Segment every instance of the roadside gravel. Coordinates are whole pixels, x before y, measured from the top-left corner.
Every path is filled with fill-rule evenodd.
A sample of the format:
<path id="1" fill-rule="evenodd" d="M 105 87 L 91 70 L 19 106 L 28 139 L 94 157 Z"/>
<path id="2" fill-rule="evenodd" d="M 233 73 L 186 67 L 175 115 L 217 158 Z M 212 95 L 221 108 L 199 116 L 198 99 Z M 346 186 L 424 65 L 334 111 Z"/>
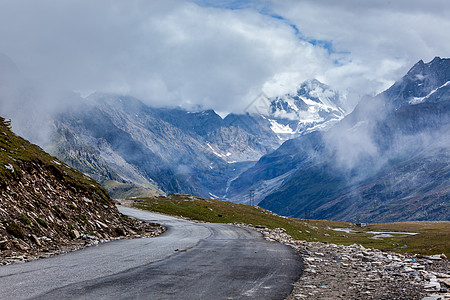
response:
<path id="1" fill-rule="evenodd" d="M 117 237 L 104 235 L 103 239 L 98 236 L 89 234 L 84 234 L 78 235 L 74 240 L 61 240 L 57 243 L 41 243 L 41 246 L 38 250 L 23 247 L 18 250 L 9 249 L 2 246 L 4 243 L 6 246 L 6 241 L 0 241 L 0 265 L 6 265 L 14 263 L 22 263 L 42 258 L 46 258 L 61 254 L 67 253 L 87 247 L 95 246 L 110 241 L 122 239 L 148 238 L 157 236 L 164 232 L 166 228 L 158 224 L 146 222 L 130 217 L 126 217 L 123 224 L 128 231 L 121 236 Z M 45 236 L 40 236 L 35 238 L 38 241 L 52 240 Z M 21 242 L 18 238 L 11 238 L 10 243 L 13 244 L 17 244 Z"/>
<path id="2" fill-rule="evenodd" d="M 424 256 L 416 255 L 406 255 L 390 252 L 384 252 L 377 249 L 369 249 L 357 244 L 347 246 L 316 242 L 309 242 L 292 239 L 284 230 L 279 228 L 270 230 L 262 226 L 252 227 L 261 232 L 267 240 L 276 241 L 293 247 L 301 256 L 305 266 L 304 273 L 294 285 L 293 291 L 286 299 L 290 300 L 297 299 L 431 299 L 450 299 L 450 267 L 449 260 L 443 255 Z"/>

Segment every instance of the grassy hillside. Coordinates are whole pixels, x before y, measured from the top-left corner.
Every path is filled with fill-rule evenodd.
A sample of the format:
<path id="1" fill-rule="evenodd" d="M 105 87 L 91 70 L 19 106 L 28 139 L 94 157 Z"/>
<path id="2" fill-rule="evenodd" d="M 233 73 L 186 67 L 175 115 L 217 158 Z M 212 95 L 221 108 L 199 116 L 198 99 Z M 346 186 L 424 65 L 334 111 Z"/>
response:
<path id="1" fill-rule="evenodd" d="M 444 253 L 450 258 L 450 222 L 416 222 L 377 224 L 362 227 L 358 227 L 352 223 L 332 221 L 295 219 L 282 217 L 260 207 L 208 199 L 186 195 L 170 195 L 166 197 L 158 197 L 133 199 L 133 205 L 137 208 L 209 222 L 226 223 L 242 223 L 256 225 L 263 225 L 269 228 L 284 228 L 294 238 L 309 241 L 317 241 L 348 245 L 357 243 L 367 247 L 402 252 L 425 254 L 439 254 Z M 370 231 L 379 232 L 381 231 L 410 232 L 418 233 L 417 235 L 399 234 L 390 234 L 390 236 L 383 236 Z M 332 230 L 337 228 L 351 231 L 349 232 Z"/>

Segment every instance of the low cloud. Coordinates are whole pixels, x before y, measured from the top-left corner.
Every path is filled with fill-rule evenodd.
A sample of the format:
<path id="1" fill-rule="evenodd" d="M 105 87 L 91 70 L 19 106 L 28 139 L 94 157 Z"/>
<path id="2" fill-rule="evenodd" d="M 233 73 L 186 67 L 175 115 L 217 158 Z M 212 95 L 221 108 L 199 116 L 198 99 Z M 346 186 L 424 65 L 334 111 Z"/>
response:
<path id="1" fill-rule="evenodd" d="M 317 78 L 338 90 L 348 90 L 353 106 L 363 94 L 373 94 L 386 88 L 419 59 L 428 60 L 436 55 L 446 56 L 450 51 L 450 42 L 447 37 L 450 27 L 448 1 L 397 1 L 250 1 L 244 4 L 239 1 L 119 1 L 98 2 L 69 0 L 63 1 L 26 1 L 5 0 L 0 3 L 0 50 L 14 61 L 24 76 L 50 96 L 57 90 L 78 91 L 84 95 L 94 91 L 117 93 L 134 96 L 153 106 L 181 106 L 187 108 L 212 108 L 223 113 L 240 112 L 262 91 L 271 96 L 287 93 L 303 80 Z"/>
<path id="2" fill-rule="evenodd" d="M 380 96 L 377 98 L 368 98 L 364 99 L 364 105 L 359 105 L 351 117 L 346 119 L 324 134 L 324 138 L 326 149 L 328 153 L 327 157 L 334 158 L 336 167 L 344 172 L 349 174 L 362 167 L 369 162 L 371 168 L 375 170 L 384 165 L 389 158 L 380 147 L 379 140 L 376 136 L 377 126 L 385 121 L 390 109 L 385 106 L 385 100 Z M 367 173 L 366 169 L 361 173 Z"/>
<path id="3" fill-rule="evenodd" d="M 100 4 L 89 1 L 64 1 L 60 4 L 53 1 L 36 2 L 32 1 L 19 2 L 6 0 L 0 4 L 0 38 L 2 42 L 0 50 L 14 60 L 21 71 L 41 86 L 50 89 L 56 87 L 84 93 L 99 91 L 132 95 L 156 106 L 174 106 L 214 108 L 219 111 L 241 111 L 254 96 L 261 91 L 264 84 L 281 73 L 294 72 L 303 74 L 298 80 L 314 77 L 331 65 L 326 52 L 296 38 L 294 30 L 288 25 L 252 10 L 230 10 L 199 6 L 191 2 L 179 1 L 169 1 L 162 3 L 143 1 L 124 2 L 114 1 Z"/>
<path id="4" fill-rule="evenodd" d="M 338 66 L 330 69 L 323 75 L 323 80 L 335 88 L 351 88 L 361 94 L 379 92 L 385 89 L 404 74 L 413 64 L 421 59 L 428 61 L 436 56 L 447 57 L 450 52 L 450 40 L 445 36 L 450 30 L 450 2 L 443 0 L 432 0 L 428 1 L 414 0 L 401 0 L 395 1 L 385 0 L 369 1 L 347 0 L 339 1 L 327 0 L 313 1 L 315 0 L 297 1 L 286 1 L 274 2 L 273 10 L 287 19 L 299 29 L 305 39 L 311 39 L 328 41 L 331 45 L 332 51 L 329 57 L 334 57 Z"/>

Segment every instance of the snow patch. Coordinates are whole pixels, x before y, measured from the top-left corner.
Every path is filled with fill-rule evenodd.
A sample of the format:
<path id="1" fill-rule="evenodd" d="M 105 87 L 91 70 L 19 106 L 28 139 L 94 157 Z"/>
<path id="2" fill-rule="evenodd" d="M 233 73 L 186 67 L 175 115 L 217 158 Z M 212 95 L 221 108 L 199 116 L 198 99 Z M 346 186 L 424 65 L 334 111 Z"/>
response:
<path id="1" fill-rule="evenodd" d="M 299 97 L 309 106 L 310 106 L 308 110 L 318 112 L 319 108 L 323 110 L 328 112 L 332 110 L 337 110 L 336 106 L 332 105 L 330 101 L 329 100 L 321 99 L 320 99 L 322 103 L 319 103 L 302 96 L 303 97 Z"/>
<path id="2" fill-rule="evenodd" d="M 450 85 L 450 81 L 447 81 L 446 83 L 439 87 L 433 90 L 427 95 L 423 97 L 413 97 L 408 103 L 413 105 L 422 103 L 433 94 L 440 89 L 449 85 Z"/>
<path id="3" fill-rule="evenodd" d="M 226 156 L 230 156 L 228 154 L 226 155 L 221 154 L 216 151 L 208 142 L 207 145 L 213 153 L 214 154 L 219 157 L 222 158 Z M 231 156 L 231 153 L 230 154 Z"/>
<path id="4" fill-rule="evenodd" d="M 299 110 L 299 109 L 295 103 L 294 99 L 285 99 L 285 100 L 287 103 L 289 107 L 290 108 L 295 111 L 298 112 Z"/>
<path id="5" fill-rule="evenodd" d="M 375 234 L 390 234 L 407 235 L 416 235 L 420 233 L 410 232 L 392 232 L 388 231 L 384 232 L 383 230 L 383 232 L 373 231 L 368 231 L 368 233 Z"/>
<path id="6" fill-rule="evenodd" d="M 287 125 L 280 124 L 275 121 L 276 120 L 269 119 L 270 123 L 271 123 L 271 127 L 270 127 L 273 132 L 279 134 L 294 134 L 294 131 Z"/>

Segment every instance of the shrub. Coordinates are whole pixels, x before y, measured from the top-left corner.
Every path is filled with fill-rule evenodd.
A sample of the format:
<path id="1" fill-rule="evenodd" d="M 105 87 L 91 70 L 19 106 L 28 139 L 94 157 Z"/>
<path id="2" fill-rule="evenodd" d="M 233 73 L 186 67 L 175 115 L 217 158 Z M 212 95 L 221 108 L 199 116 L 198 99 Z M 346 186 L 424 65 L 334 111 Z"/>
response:
<path id="1" fill-rule="evenodd" d="M 67 217 L 61 210 L 57 205 L 54 205 L 53 208 L 55 212 L 56 215 L 63 219 L 67 219 Z"/>
<path id="2" fill-rule="evenodd" d="M 24 239 L 24 235 L 22 230 L 18 225 L 13 222 L 11 222 L 6 228 L 7 232 L 12 235 L 18 238 Z"/>

